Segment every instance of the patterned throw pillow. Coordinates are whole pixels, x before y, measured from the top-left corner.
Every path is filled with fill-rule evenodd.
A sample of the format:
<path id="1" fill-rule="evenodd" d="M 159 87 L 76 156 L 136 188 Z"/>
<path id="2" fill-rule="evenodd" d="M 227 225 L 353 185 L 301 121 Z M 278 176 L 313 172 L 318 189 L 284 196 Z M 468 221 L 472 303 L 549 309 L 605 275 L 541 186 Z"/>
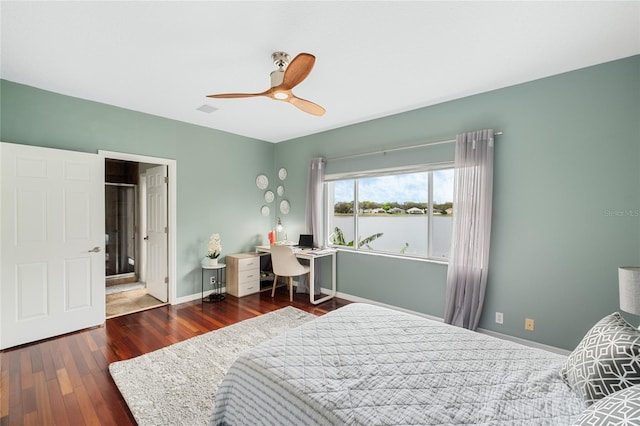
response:
<path id="1" fill-rule="evenodd" d="M 593 326 L 563 364 L 560 374 L 563 380 L 575 391 L 580 395 L 587 405 L 591 405 L 597 401 L 615 392 L 640 383 L 640 331 L 629 324 L 616 312 L 605 317 Z"/>
<path id="2" fill-rule="evenodd" d="M 607 426 L 611 425 L 630 426 L 635 426 L 640 425 L 640 385 L 636 385 L 610 395 L 600 400 L 588 408 L 574 425 L 577 426 Z"/>

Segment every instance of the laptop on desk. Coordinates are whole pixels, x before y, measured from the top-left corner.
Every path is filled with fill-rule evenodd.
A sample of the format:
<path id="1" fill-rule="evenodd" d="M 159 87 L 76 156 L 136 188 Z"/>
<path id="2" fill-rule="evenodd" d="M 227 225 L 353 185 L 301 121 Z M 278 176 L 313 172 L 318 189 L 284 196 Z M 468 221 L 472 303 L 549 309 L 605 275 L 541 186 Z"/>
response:
<path id="1" fill-rule="evenodd" d="M 300 234 L 298 245 L 297 244 L 296 248 L 303 249 L 314 249 L 313 236 L 312 234 Z"/>

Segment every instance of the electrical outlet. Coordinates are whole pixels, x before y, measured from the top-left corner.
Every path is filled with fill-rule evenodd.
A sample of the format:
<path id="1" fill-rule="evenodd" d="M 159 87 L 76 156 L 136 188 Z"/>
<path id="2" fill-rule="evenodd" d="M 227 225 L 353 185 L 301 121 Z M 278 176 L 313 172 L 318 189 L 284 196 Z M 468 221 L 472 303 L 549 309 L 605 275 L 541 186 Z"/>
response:
<path id="1" fill-rule="evenodd" d="M 535 323 L 534 319 L 526 318 L 525 321 L 525 330 L 530 331 L 534 331 L 535 327 Z"/>
<path id="2" fill-rule="evenodd" d="M 495 322 L 499 324 L 503 324 L 503 313 L 501 312 L 496 312 L 495 315 Z"/>

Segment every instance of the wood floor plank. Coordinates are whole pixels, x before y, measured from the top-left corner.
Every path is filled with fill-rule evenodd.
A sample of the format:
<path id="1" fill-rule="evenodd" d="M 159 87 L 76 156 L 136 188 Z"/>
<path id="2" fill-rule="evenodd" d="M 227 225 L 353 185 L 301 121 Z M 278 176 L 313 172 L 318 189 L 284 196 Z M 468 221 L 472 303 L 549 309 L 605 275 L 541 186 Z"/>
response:
<path id="1" fill-rule="evenodd" d="M 9 410 L 9 370 L 0 369 L 0 419 L 4 418 L 8 416 Z"/>
<path id="2" fill-rule="evenodd" d="M 72 393 L 74 388 L 72 384 L 67 371 L 65 367 L 56 371 L 58 379 L 58 383 L 60 388 L 61 394 L 64 396 L 68 395 Z"/>
<path id="3" fill-rule="evenodd" d="M 67 425 L 71 425 L 68 417 L 60 387 L 57 380 L 47 380 L 48 402 L 51 408 L 54 420 L 54 424 L 62 426 Z"/>
<path id="4" fill-rule="evenodd" d="M 84 418 L 77 399 L 77 394 L 71 393 L 72 394 L 63 395 L 64 407 L 70 424 L 75 426 L 86 425 Z"/>
<path id="5" fill-rule="evenodd" d="M 51 352 L 51 345 L 42 343 L 34 345 L 39 349 L 41 355 L 43 371 L 44 371 L 46 380 L 48 381 L 52 380 L 57 379 L 56 369 Z"/>
<path id="6" fill-rule="evenodd" d="M 21 386 L 23 390 L 33 387 L 32 369 L 31 360 L 31 355 L 30 351 L 26 350 L 21 352 L 20 356 L 21 374 Z"/>
<path id="7" fill-rule="evenodd" d="M 86 397 L 90 400 L 91 412 L 95 413 L 95 416 L 100 419 L 100 424 L 107 425 L 117 425 L 105 401 L 105 399 L 94 379 L 93 375 L 89 374 L 82 377 L 85 391 L 86 389 Z"/>
<path id="8" fill-rule="evenodd" d="M 43 371 L 39 371 L 34 374 L 34 385 L 36 404 L 36 410 L 40 424 L 43 425 L 53 425 L 55 422 L 48 392 L 48 388 L 44 372 Z"/>
<path id="9" fill-rule="evenodd" d="M 295 295 L 293 303 L 289 303 L 287 289 L 278 290 L 274 299 L 267 292 L 240 298 L 227 295 L 224 301 L 213 303 L 202 303 L 198 300 L 173 306 L 169 305 L 107 320 L 104 325 L 0 352 L 0 426 L 35 424 L 40 425 L 69 425 L 78 426 L 91 424 L 127 426 L 137 424 L 107 369 L 110 363 L 140 355 L 286 306 L 292 306 L 319 315 L 346 305 L 349 301 L 334 299 L 318 306 L 310 305 L 307 295 Z"/>

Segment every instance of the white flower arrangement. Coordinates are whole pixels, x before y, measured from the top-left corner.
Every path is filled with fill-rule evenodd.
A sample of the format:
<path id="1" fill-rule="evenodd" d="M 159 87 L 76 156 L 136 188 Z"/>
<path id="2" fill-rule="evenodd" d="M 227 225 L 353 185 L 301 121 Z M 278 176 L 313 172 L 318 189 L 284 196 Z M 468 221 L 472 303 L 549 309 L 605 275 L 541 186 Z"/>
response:
<path id="1" fill-rule="evenodd" d="M 215 233 L 211 235 L 208 245 L 208 250 L 207 257 L 212 259 L 216 259 L 220 256 L 222 248 L 220 237 L 219 233 Z"/>

